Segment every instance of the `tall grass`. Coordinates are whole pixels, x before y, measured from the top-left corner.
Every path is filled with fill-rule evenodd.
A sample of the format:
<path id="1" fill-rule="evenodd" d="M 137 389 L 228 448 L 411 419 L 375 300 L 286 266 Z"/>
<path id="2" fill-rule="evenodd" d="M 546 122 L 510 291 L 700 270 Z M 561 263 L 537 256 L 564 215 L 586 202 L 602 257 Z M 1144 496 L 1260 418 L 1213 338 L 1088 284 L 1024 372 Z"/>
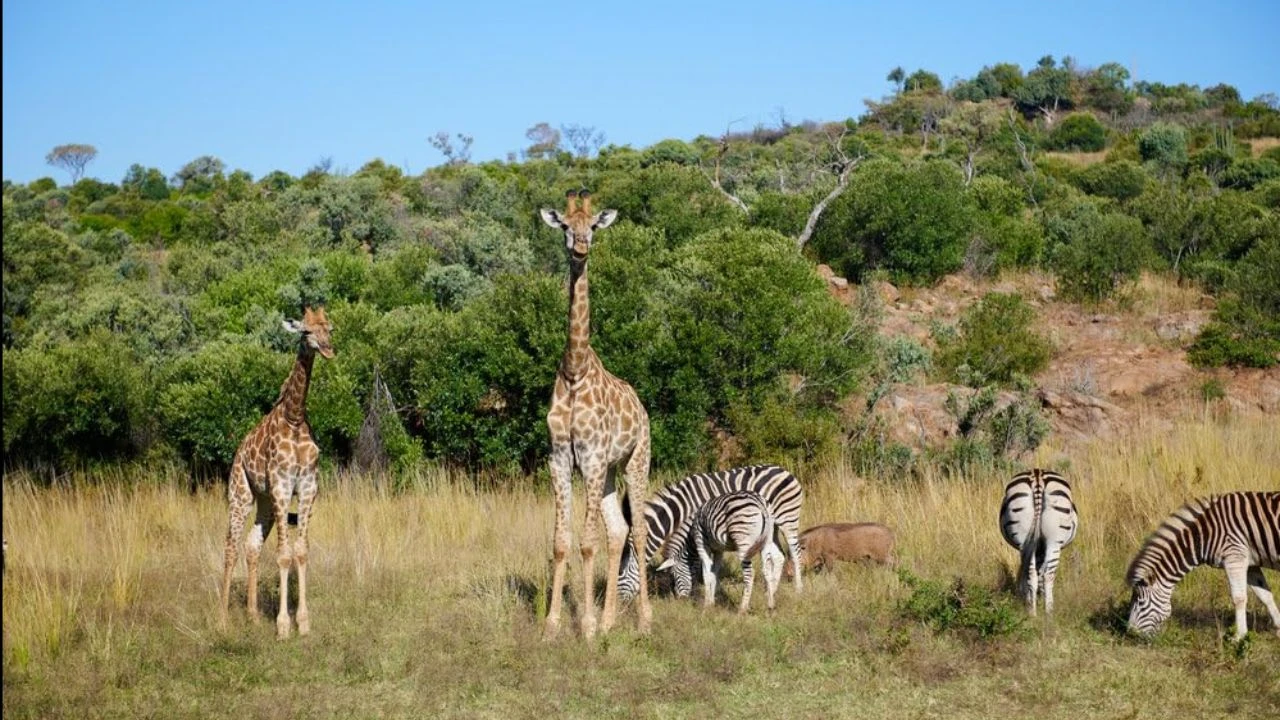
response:
<path id="1" fill-rule="evenodd" d="M 224 633 L 214 623 L 226 520 L 222 487 L 190 493 L 180 477 L 80 476 L 55 488 L 42 488 L 19 472 L 4 478 L 3 533 L 10 544 L 3 596 L 5 717 L 100 716 L 472 716 L 761 714 L 783 717 L 930 714 L 972 718 L 1031 711 L 1044 716 L 1215 714 L 1235 709 L 1258 715 L 1280 711 L 1280 640 L 1269 634 L 1232 653 L 1218 640 L 1232 621 L 1225 580 L 1217 569 L 1194 572 L 1176 591 L 1173 627 L 1152 645 L 1113 633 L 1126 593 L 1122 573 L 1142 541 L 1161 519 L 1189 497 L 1235 489 L 1280 489 L 1280 451 L 1274 419 L 1163 425 L 1153 420 L 1129 440 L 1098 442 L 1069 452 L 1047 444 L 1030 461 L 1062 470 L 1071 480 L 1081 515 L 1081 533 L 1064 554 L 1058 579 L 1056 617 L 1031 621 L 1031 636 L 988 640 L 934 633 L 896 610 L 910 591 L 893 572 L 849 566 L 810 579 L 802 596 L 783 588 L 777 613 L 738 618 L 728 609 L 742 588 L 730 581 L 719 606 L 706 613 L 693 602 L 658 597 L 652 637 L 634 635 L 634 613 L 624 614 L 620 628 L 593 645 L 571 636 L 549 645 L 538 640 L 549 575 L 552 499 L 525 481 L 478 490 L 470 478 L 437 470 L 421 471 L 400 494 L 368 478 L 339 473 L 325 477 L 312 525 L 310 575 L 313 636 L 277 644 L 270 622 L 255 627 L 245 621 L 243 560 L 233 583 L 234 622 Z M 837 460 L 805 474 L 804 525 L 836 520 L 877 520 L 896 528 L 900 563 L 914 575 L 1005 591 L 1017 558 L 998 533 L 996 516 L 1006 476 L 992 474 L 868 480 Z M 262 563 L 261 602 L 269 618 L 278 606 L 275 562 Z M 1254 605 L 1249 627 L 1270 630 L 1269 619 Z M 574 537 L 580 537 L 582 498 L 576 497 Z M 581 595 L 575 564 L 569 577 L 572 598 Z M 274 554 L 274 534 L 263 552 Z"/>

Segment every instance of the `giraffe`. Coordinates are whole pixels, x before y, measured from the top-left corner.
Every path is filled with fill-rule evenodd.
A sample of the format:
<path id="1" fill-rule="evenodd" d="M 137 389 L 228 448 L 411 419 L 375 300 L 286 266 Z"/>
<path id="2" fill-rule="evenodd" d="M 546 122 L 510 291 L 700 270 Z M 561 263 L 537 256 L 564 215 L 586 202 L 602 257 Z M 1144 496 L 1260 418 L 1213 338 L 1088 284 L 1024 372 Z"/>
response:
<path id="1" fill-rule="evenodd" d="M 585 190 L 567 192 L 567 212 L 543 209 L 540 214 L 546 224 L 564 232 L 569 259 L 569 338 L 557 373 L 547 420 L 551 441 L 550 469 L 556 504 L 552 592 L 544 637 L 551 639 L 558 633 L 568 550 L 571 544 L 572 474 L 576 465 L 587 487 L 585 524 L 580 546 L 583 573 L 585 608 L 580 617 L 582 635 L 589 639 L 595 635 L 594 556 L 599 538 L 599 524 L 602 514 L 607 533 L 608 564 L 605 599 L 599 629 L 606 633 L 615 622 L 621 553 L 629 531 L 617 495 L 615 472 L 623 467 L 633 517 L 642 519 L 650 464 L 650 432 L 648 415 L 632 386 L 607 371 L 590 345 L 587 261 L 594 231 L 608 227 L 618 217 L 615 209 L 592 214 L 589 193 Z M 643 566 L 639 580 L 638 629 L 647 634 L 652 620 Z M 629 529 L 637 558 L 646 545 L 647 523 L 637 522 Z"/>
<path id="2" fill-rule="evenodd" d="M 280 570 L 280 604 L 276 622 L 278 639 L 288 638 L 291 628 L 288 610 L 288 578 L 290 566 L 296 563 L 298 582 L 296 618 L 300 635 L 307 635 L 310 629 L 306 598 L 307 538 L 308 524 L 317 489 L 316 472 L 319 448 L 312 438 L 306 415 L 305 403 L 316 351 L 328 360 L 334 356 L 330 338 L 331 326 L 323 308 L 306 308 L 301 321 L 284 321 L 285 329 L 300 336 L 298 355 L 293 368 L 271 410 L 243 440 L 234 457 L 228 487 L 229 523 L 226 539 L 224 573 L 221 591 L 220 624 L 226 626 L 231 580 L 249 511 L 256 505 L 256 517 L 247 539 L 246 558 L 248 570 L 247 605 L 251 620 L 258 622 L 257 591 L 258 558 L 263 544 L 274 524 L 279 526 L 277 560 Z M 289 506 L 294 495 L 298 495 L 297 530 L 292 549 L 288 540 Z"/>

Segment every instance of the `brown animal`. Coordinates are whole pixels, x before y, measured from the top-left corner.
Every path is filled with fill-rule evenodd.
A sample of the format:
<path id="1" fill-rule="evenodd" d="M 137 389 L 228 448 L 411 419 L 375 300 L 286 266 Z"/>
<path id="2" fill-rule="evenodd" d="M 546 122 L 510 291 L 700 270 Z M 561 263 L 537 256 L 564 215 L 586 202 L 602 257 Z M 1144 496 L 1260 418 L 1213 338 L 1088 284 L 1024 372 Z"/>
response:
<path id="1" fill-rule="evenodd" d="M 886 526 L 878 523 L 831 523 L 808 528 L 799 536 L 801 570 L 816 571 L 823 568 L 830 568 L 835 560 L 851 561 L 868 561 L 880 564 L 892 564 L 896 561 L 893 556 L 894 532 Z M 789 565 L 784 568 L 784 576 L 789 577 L 792 571 Z"/>

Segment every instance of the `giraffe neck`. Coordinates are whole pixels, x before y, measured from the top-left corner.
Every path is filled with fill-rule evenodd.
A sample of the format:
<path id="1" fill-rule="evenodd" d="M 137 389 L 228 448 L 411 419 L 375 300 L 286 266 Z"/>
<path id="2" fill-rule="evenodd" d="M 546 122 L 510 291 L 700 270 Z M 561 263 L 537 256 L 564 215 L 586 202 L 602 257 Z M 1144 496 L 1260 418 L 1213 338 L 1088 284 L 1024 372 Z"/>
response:
<path id="1" fill-rule="evenodd" d="M 285 420 L 292 425 L 298 425 L 306 421 L 305 402 L 311 377 L 315 351 L 303 341 L 300 346 L 293 369 L 283 385 L 277 403 L 282 409 Z"/>
<path id="2" fill-rule="evenodd" d="M 568 345 L 563 359 L 562 370 L 569 379 L 577 379 L 585 369 L 592 351 L 590 345 L 590 316 L 589 293 L 586 258 L 579 259 L 570 257 L 570 296 Z"/>

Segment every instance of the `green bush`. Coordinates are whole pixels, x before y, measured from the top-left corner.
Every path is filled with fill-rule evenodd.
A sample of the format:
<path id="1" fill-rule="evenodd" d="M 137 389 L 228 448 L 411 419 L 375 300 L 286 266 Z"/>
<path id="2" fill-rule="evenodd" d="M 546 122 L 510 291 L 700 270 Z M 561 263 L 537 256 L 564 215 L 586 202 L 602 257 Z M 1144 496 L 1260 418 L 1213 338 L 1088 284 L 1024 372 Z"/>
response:
<path id="1" fill-rule="evenodd" d="M 1142 194 L 1147 182 L 1147 174 L 1138 164 L 1125 160 L 1114 162 L 1105 162 L 1092 165 L 1084 169 L 1077 176 L 1075 184 L 1087 193 L 1122 201 L 1130 200 Z"/>
<path id="2" fill-rule="evenodd" d="M 180 454 L 198 467 L 211 467 L 220 472 L 229 467 L 235 452 L 244 437 L 272 407 L 291 368 L 291 356 L 272 351 L 259 345 L 242 342 L 215 341 L 174 362 L 162 383 L 156 407 L 161 433 Z"/>
<path id="3" fill-rule="evenodd" d="M 965 191 L 961 170 L 949 163 L 931 162 L 905 166 L 886 160 L 875 160 L 866 163 L 856 171 L 847 191 L 829 205 L 818 225 L 811 244 L 818 257 L 850 279 L 860 279 L 865 273 L 878 268 L 886 269 L 896 282 L 912 284 L 928 283 L 960 268 L 974 222 L 974 202 Z"/>
<path id="4" fill-rule="evenodd" d="M 1188 162 L 1188 154 L 1186 132 L 1182 126 L 1165 122 L 1156 122 L 1139 135 L 1137 147 L 1142 160 L 1153 164 L 1163 172 L 1181 172 Z"/>
<path id="5" fill-rule="evenodd" d="M 559 361 L 566 345 L 567 305 L 563 280 L 548 275 L 500 275 L 491 291 L 473 301 L 458 313 L 434 315 L 431 324 L 416 324 L 423 336 L 414 343 L 408 372 L 411 397 L 428 455 L 473 468 L 486 466 L 529 471 L 540 464 L 549 446 L 545 417 Z M 389 382 L 401 371 L 393 366 L 386 369 Z M 393 350 L 399 356 L 405 349 Z"/>
<path id="6" fill-rule="evenodd" d="M 1136 280 L 1140 271 L 1149 264 L 1152 252 L 1146 230 L 1137 218 L 1119 213 L 1104 213 L 1091 203 L 1077 203 L 1066 211 L 1046 218 L 1047 234 L 1053 242 L 1050 251 L 1050 263 L 1057 277 L 1059 293 L 1067 300 L 1098 302 L 1112 296 L 1123 284 Z"/>
<path id="7" fill-rule="evenodd" d="M 1086 152 L 1095 152 L 1103 150 L 1106 144 L 1106 128 L 1090 113 L 1076 113 L 1066 117 L 1050 132 L 1046 146 L 1050 149 L 1065 151 Z"/>
<path id="8" fill-rule="evenodd" d="M 122 339 L 100 329 L 80 339 L 43 348 L 34 347 L 5 351 L 3 366 L 4 445 L 6 465 L 26 463 L 52 463 L 59 466 L 72 466 L 95 461 L 124 459 L 136 454 L 147 435 L 147 414 L 151 404 L 148 379 L 137 358 Z"/>
<path id="9" fill-rule="evenodd" d="M 1219 302 L 1212 321 L 1202 331 L 1188 351 L 1188 358 L 1193 364 L 1203 367 L 1227 365 L 1270 368 L 1280 362 L 1280 238 L 1272 236 L 1261 242 L 1240 261 L 1236 275 L 1228 285 L 1229 295 Z"/>
<path id="10" fill-rule="evenodd" d="M 993 383 L 1008 384 L 1018 375 L 1031 376 L 1046 366 L 1053 352 L 1049 342 L 1035 330 L 1037 317 L 1034 309 L 1015 294 L 990 293 L 965 311 L 959 323 L 958 333 L 953 337 L 940 342 L 936 360 L 938 366 L 951 381 L 977 386 Z"/>
<path id="11" fill-rule="evenodd" d="M 1244 190 L 1249 190 L 1269 180 L 1280 177 L 1280 161 L 1268 158 L 1244 158 L 1234 163 L 1229 167 L 1222 171 L 1219 181 L 1222 187 Z"/>
<path id="12" fill-rule="evenodd" d="M 746 216 L 720 194 L 697 168 L 661 163 L 627 175 L 604 188 L 598 195 L 597 207 L 617 209 L 621 219 L 663 231 L 671 248 L 682 245 L 696 236 L 712 230 L 739 226 Z M 563 234 L 544 227 L 540 232 L 555 236 L 557 247 L 563 248 Z"/>
<path id="13" fill-rule="evenodd" d="M 948 586 L 938 581 L 920 578 L 905 570 L 899 570 L 898 575 L 902 582 L 911 589 L 911 595 L 899 604 L 899 612 L 906 618 L 926 624 L 938 632 L 961 630 L 973 632 L 982 638 L 1023 635 L 1026 631 L 1024 614 L 1009 599 L 998 596 L 988 589 L 972 585 L 957 577 Z"/>

